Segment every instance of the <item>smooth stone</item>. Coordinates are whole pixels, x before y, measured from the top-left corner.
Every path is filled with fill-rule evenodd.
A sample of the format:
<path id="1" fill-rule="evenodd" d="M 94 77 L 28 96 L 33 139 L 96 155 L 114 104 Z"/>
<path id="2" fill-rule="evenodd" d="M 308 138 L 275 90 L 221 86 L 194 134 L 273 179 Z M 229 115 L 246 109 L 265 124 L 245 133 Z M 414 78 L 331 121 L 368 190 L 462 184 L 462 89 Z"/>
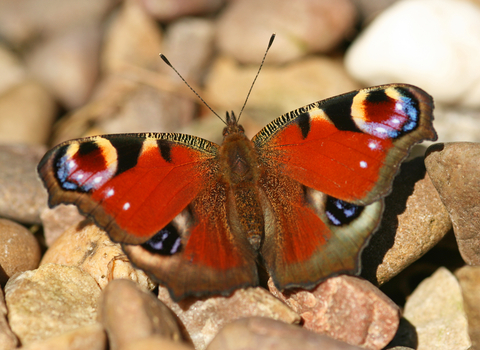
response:
<path id="1" fill-rule="evenodd" d="M 132 281 L 123 279 L 111 281 L 104 290 L 99 305 L 98 320 L 103 324 L 107 332 L 109 340 L 109 346 L 111 350 L 116 350 L 123 349 L 133 342 L 156 335 L 174 341 L 180 341 L 182 337 L 179 327 L 173 314 L 162 302 L 151 293 L 142 291 L 137 284 Z"/>
<path id="2" fill-rule="evenodd" d="M 51 92 L 55 95 L 57 100 L 69 110 L 77 108 L 86 103 L 92 92 L 99 73 L 99 51 L 103 33 L 100 22 L 89 21 L 71 27 L 35 44 L 33 49 L 26 56 L 27 68 Z"/>
<path id="3" fill-rule="evenodd" d="M 59 237 L 55 241 L 45 253 L 41 261 L 40 265 L 50 264 L 52 263 L 78 267 L 92 276 L 101 289 L 104 289 L 111 280 L 124 278 L 132 280 L 138 283 L 144 290 L 151 290 L 156 286 L 142 270 L 135 269 L 127 259 L 121 248 L 120 244 L 112 242 L 106 233 L 95 225 L 86 221 L 84 221 L 79 224 L 72 226 Z"/>
<path id="4" fill-rule="evenodd" d="M 0 143 L 19 143 L 35 145 L 41 145 L 46 144 L 51 131 L 51 126 L 56 115 L 56 104 L 53 97 L 47 89 L 34 80 L 30 79 L 16 85 L 4 93 L 0 97 Z"/>
<path id="5" fill-rule="evenodd" d="M 104 330 L 101 324 L 97 323 L 83 326 L 67 332 L 41 340 L 30 343 L 20 348 L 23 350 L 86 350 L 84 349 L 93 350 L 107 350 L 107 338 Z"/>
<path id="6" fill-rule="evenodd" d="M 231 322 L 224 327 L 212 341 L 207 348 L 207 350 L 290 350 L 298 349 L 307 350 L 316 350 L 320 349 L 331 350 L 360 350 L 364 348 L 348 344 L 331 338 L 325 335 L 317 334 L 295 325 L 291 325 L 280 321 L 262 317 L 250 317 Z"/>
<path id="7" fill-rule="evenodd" d="M 243 112 L 241 122 L 249 137 L 254 136 L 259 130 L 279 116 L 314 102 L 359 88 L 358 84 L 349 77 L 340 61 L 326 57 L 319 57 L 313 56 L 278 67 L 274 66 L 264 66 L 251 94 Z M 240 65 L 231 58 L 221 55 L 213 64 L 206 78 L 204 98 L 222 113 L 233 110 L 237 115 L 240 111 L 258 69 L 258 62 L 252 65 Z M 225 125 L 214 118 L 209 128 L 209 133 L 198 135 L 211 140 L 221 142 L 222 129 Z"/>
<path id="8" fill-rule="evenodd" d="M 0 218 L 0 284 L 4 285 L 10 277 L 18 273 L 37 268 L 39 264 L 41 256 L 41 251 L 39 243 L 30 231 L 23 226 L 9 220 Z"/>
<path id="9" fill-rule="evenodd" d="M 39 2 L 35 0 L 16 0 L 14 1 L 0 1 L 0 36 L 4 38 L 8 41 L 15 47 L 25 49 L 29 44 L 40 36 L 46 37 L 87 20 L 99 20 L 104 19 L 107 14 L 112 8 L 118 4 L 118 0 L 85 0 L 72 2 L 60 0 L 43 0 Z"/>
<path id="10" fill-rule="evenodd" d="M 163 350 L 194 350 L 194 347 L 186 343 L 177 342 L 154 335 L 149 337 L 140 339 L 129 343 L 122 347 L 121 350 L 150 350 L 154 349 Z"/>
<path id="11" fill-rule="evenodd" d="M 37 145 L 14 144 L 8 145 L 0 145 L 0 217 L 9 218 L 13 220 L 27 224 L 41 224 L 40 214 L 47 206 L 47 195 L 45 190 L 38 178 L 36 171 L 37 165 L 43 155 L 46 151 L 46 147 Z"/>
<path id="12" fill-rule="evenodd" d="M 393 338 L 399 325 L 400 313 L 399 307 L 377 288 L 368 281 L 353 276 L 341 275 L 326 280 L 310 291 L 298 289 L 281 292 L 277 290 L 270 278 L 268 285 L 273 294 L 289 306 L 302 317 L 304 328 L 321 334 L 325 334 L 335 339 L 354 345 L 374 350 L 383 349 Z"/>
<path id="13" fill-rule="evenodd" d="M 441 142 L 480 142 L 480 123 L 477 121 L 480 120 L 480 109 L 476 108 L 467 108 L 453 105 L 447 106 L 436 104 L 435 109 L 435 118 L 434 125 L 437 132 L 441 139 Z"/>
<path id="14" fill-rule="evenodd" d="M 162 45 L 162 31 L 153 18 L 151 18 L 137 1 L 127 1 L 122 3 L 119 9 L 115 14 L 110 22 L 106 32 L 102 49 L 101 59 L 102 71 L 112 73 L 128 73 L 130 66 L 139 67 L 147 69 L 158 69 L 162 62 L 158 55 L 161 51 Z"/>
<path id="15" fill-rule="evenodd" d="M 8 318 L 11 328 L 23 345 L 56 336 L 83 326 L 95 323 L 97 308 L 97 301 L 101 291 L 95 280 L 88 274 L 77 267 L 59 265 L 55 264 L 46 264 L 35 270 L 18 274 L 9 279 L 5 288 L 5 298 L 8 310 Z"/>
<path id="16" fill-rule="evenodd" d="M 471 344 L 468 333 L 468 326 L 463 304 L 462 292 L 459 284 L 455 277 L 445 268 L 439 268 L 432 276 L 422 281 L 408 299 L 405 305 L 404 312 L 404 316 L 409 322 L 415 326 L 418 338 L 418 345 L 417 350 L 429 350 L 433 349 L 440 350 L 466 350 L 470 348 Z"/>
<path id="17" fill-rule="evenodd" d="M 7 46 L 0 44 L 0 75 L 2 78 L 0 81 L 0 95 L 12 88 L 16 85 L 20 83 L 25 80 L 26 76 L 26 72 L 24 67 L 20 60 Z"/>
<path id="18" fill-rule="evenodd" d="M 254 288 L 240 289 L 236 291 L 228 297 L 218 296 L 202 299 L 198 299 L 192 298 L 183 300 L 177 303 L 173 302 L 165 287 L 159 286 L 159 293 L 158 298 L 166 304 L 176 315 L 182 323 L 185 329 L 197 350 L 203 350 L 223 326 L 236 319 L 253 316 L 268 317 L 288 323 L 298 323 L 300 319 L 299 315 L 292 310 L 286 305 L 264 289 L 260 287 Z"/>
<path id="19" fill-rule="evenodd" d="M 352 76 L 366 85 L 374 85 L 402 81 L 416 85 L 426 90 L 440 103 L 476 107 L 480 107 L 480 71 L 478 67 L 478 57 L 480 57 L 480 6 L 471 1 L 443 0 L 406 0 L 397 2 L 379 15 L 360 35 L 348 49 L 345 60 L 345 65 Z"/>
<path id="20" fill-rule="evenodd" d="M 348 0 L 299 0 L 294 2 L 290 1 L 261 0 L 230 1 L 219 16 L 217 28 L 217 45 L 222 54 L 231 56 L 241 63 L 254 63 L 257 67 L 265 52 L 270 36 L 276 32 L 276 38 L 268 54 L 267 63 L 284 63 L 295 60 L 310 53 L 317 52 L 329 52 L 340 44 L 353 31 L 357 14 L 356 10 L 352 2 Z"/>
<path id="21" fill-rule="evenodd" d="M 3 290 L 0 290 L 0 349 L 4 350 L 8 350 L 12 349 L 17 348 L 18 343 L 18 339 L 12 331 L 8 323 L 7 317 L 8 311 L 6 306 L 5 301 Z"/>
<path id="22" fill-rule="evenodd" d="M 455 271 L 455 275 L 459 282 L 462 290 L 462 294 L 464 302 L 464 306 L 468 322 L 469 335 L 472 342 L 472 349 L 480 349 L 480 270 L 480 266 L 465 266 Z"/>
<path id="23" fill-rule="evenodd" d="M 385 198 L 385 211 L 379 229 L 371 238 L 369 243 L 362 253 L 362 269 L 361 276 L 367 279 L 376 285 L 381 285 L 388 281 L 425 254 L 441 240 L 452 227 L 451 221 L 447 211 L 441 200 L 426 171 L 423 157 L 418 157 L 402 164 L 400 168 L 400 172 L 395 179 L 392 188 L 392 193 Z"/>
<path id="24" fill-rule="evenodd" d="M 480 265 L 480 161 L 480 143 L 448 143 L 432 145 L 427 151 L 425 162 L 429 175 L 442 200 L 450 216 L 460 253 L 465 262 L 470 265 Z"/>
<path id="25" fill-rule="evenodd" d="M 150 15 L 162 22 L 168 22 L 178 20 L 182 20 L 181 17 L 205 15 L 213 13 L 219 10 L 226 1 L 224 0 L 139 0 L 139 1 Z"/>
<path id="26" fill-rule="evenodd" d="M 80 214 L 76 206 L 71 204 L 69 205 L 61 204 L 53 208 L 46 208 L 41 212 L 40 217 L 42 221 L 45 240 L 47 247 L 50 247 L 55 241 L 59 237 L 72 226 L 77 225 L 86 218 Z"/>

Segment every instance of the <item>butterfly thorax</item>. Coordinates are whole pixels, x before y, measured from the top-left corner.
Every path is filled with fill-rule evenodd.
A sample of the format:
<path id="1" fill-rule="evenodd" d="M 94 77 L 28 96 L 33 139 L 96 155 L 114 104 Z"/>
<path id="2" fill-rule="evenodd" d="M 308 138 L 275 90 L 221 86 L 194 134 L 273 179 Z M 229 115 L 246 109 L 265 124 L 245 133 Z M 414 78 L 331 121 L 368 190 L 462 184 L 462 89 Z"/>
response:
<path id="1" fill-rule="evenodd" d="M 227 200 L 228 220 L 233 232 L 244 235 L 246 234 L 249 241 L 255 250 L 259 249 L 263 235 L 264 227 L 263 212 L 258 191 L 258 180 L 260 176 L 260 168 L 258 165 L 258 153 L 252 141 L 247 138 L 241 126 L 237 124 L 234 115 L 233 120 L 227 119 L 230 122 L 224 130 L 224 140 L 219 150 L 219 162 L 221 166 L 222 181 L 225 185 L 227 194 Z"/>

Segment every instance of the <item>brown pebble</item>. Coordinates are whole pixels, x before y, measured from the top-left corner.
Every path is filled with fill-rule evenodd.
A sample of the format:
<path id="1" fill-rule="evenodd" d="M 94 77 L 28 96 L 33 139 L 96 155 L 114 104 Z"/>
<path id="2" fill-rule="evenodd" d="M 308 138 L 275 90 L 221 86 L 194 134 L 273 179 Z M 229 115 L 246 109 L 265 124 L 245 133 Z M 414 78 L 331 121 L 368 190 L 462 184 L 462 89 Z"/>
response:
<path id="1" fill-rule="evenodd" d="M 5 284 L 10 277 L 17 273 L 32 270 L 38 267 L 41 256 L 40 246 L 37 240 L 30 231 L 21 225 L 6 219 L 0 219 L 0 278 L 0 283 Z"/>
<path id="2" fill-rule="evenodd" d="M 110 347 L 111 350 L 117 350 L 122 349 L 130 343 L 155 335 L 174 341 L 181 341 L 181 335 L 179 327 L 173 314 L 161 301 L 149 292 L 144 292 L 133 281 L 122 279 L 118 279 L 110 282 L 105 289 L 99 302 L 99 308 L 98 319 L 104 326 L 108 334 Z"/>
<path id="3" fill-rule="evenodd" d="M 81 221 L 85 220 L 85 217 L 79 213 L 77 207 L 73 205 L 67 205 L 61 204 L 53 208 L 45 208 L 40 215 L 43 225 L 45 242 L 48 247 L 52 245 L 55 240 L 71 227 L 74 225 L 78 225 Z"/>
<path id="4" fill-rule="evenodd" d="M 123 350 L 151 350 L 155 349 L 162 350 L 194 350 L 194 347 L 185 343 L 182 343 L 163 338 L 163 337 L 153 335 L 149 337 L 136 340 L 128 343 L 120 349 Z"/>
<path id="5" fill-rule="evenodd" d="M 0 290 L 0 349 L 4 350 L 8 350 L 16 348 L 18 344 L 18 339 L 12 331 L 8 323 L 7 319 L 7 315 L 8 311 L 5 302 L 4 295 L 2 290 Z"/>
<path id="6" fill-rule="evenodd" d="M 391 194 L 385 198 L 385 211 L 379 229 L 372 237 L 368 245 L 362 253 L 362 269 L 361 276 L 367 279 L 376 285 L 381 285 L 388 281 L 426 253 L 439 242 L 452 227 L 451 221 L 447 211 L 441 200 L 426 171 L 423 157 L 418 157 L 410 161 L 403 163 L 399 173 L 394 181 Z"/>
<path id="7" fill-rule="evenodd" d="M 70 331 L 38 341 L 29 344 L 20 348 L 23 350 L 98 350 L 107 350 L 107 338 L 104 330 L 101 324 L 97 323 L 93 323 L 93 324 L 80 327 Z"/>
<path id="8" fill-rule="evenodd" d="M 434 144 L 428 148 L 425 162 L 428 172 L 437 191 L 451 218 L 460 253 L 465 262 L 470 265 L 480 265 L 480 210 L 480 143 L 459 143 Z"/>
<path id="9" fill-rule="evenodd" d="M 50 263 L 61 264 L 69 266 L 77 266 L 91 275 L 103 290 L 111 279 L 123 278 L 130 279 L 138 283 L 146 290 L 151 290 L 156 286 L 142 270 L 135 269 L 128 260 L 121 258 L 125 256 L 119 244 L 111 241 L 106 233 L 95 225 L 86 220 L 81 223 L 71 227 L 59 237 L 45 253 L 40 264 L 42 265 Z"/>
<path id="10" fill-rule="evenodd" d="M 368 281 L 357 277 L 342 275 L 341 276 L 329 278 L 311 291 L 299 290 L 294 290 L 282 293 L 277 290 L 270 278 L 269 287 L 273 294 L 283 300 L 294 310 L 301 315 L 304 322 L 304 327 L 317 333 L 328 335 L 333 338 L 354 345 L 361 346 L 368 349 L 377 350 L 384 348 L 393 338 L 398 328 L 400 317 L 398 306 Z"/>
<path id="11" fill-rule="evenodd" d="M 163 301 L 177 316 L 185 327 L 196 349 L 203 350 L 223 326 L 233 320 L 245 317 L 256 316 L 268 317 L 288 323 L 299 323 L 300 319 L 299 315 L 292 310 L 286 305 L 264 289 L 259 287 L 255 288 L 240 289 L 236 291 L 228 297 L 217 296 L 204 299 L 185 299 L 178 303 L 172 301 L 165 287 L 159 286 L 159 299 Z"/>
<path id="12" fill-rule="evenodd" d="M 95 323 L 96 316 L 97 300 L 100 295 L 100 288 L 92 277 L 77 267 L 66 266 L 53 264 L 46 264 L 33 271 L 29 271 L 16 275 L 9 280 L 5 288 L 5 298 L 8 310 L 8 319 L 12 330 L 17 336 L 23 345 L 64 333 L 85 325 Z"/>
<path id="13" fill-rule="evenodd" d="M 456 271 L 455 275 L 459 281 L 462 290 L 462 294 L 464 302 L 464 306 L 468 322 L 469 335 L 472 342 L 472 349 L 480 349 L 480 271 L 480 266 L 464 266 Z"/>
<path id="14" fill-rule="evenodd" d="M 225 326 L 212 341 L 207 348 L 207 350 L 298 350 L 317 350 L 321 349 L 336 350 L 360 350 L 365 348 L 358 347 L 331 338 L 327 336 L 314 333 L 298 326 L 292 325 L 276 320 L 260 317 L 251 317 L 235 321 Z"/>

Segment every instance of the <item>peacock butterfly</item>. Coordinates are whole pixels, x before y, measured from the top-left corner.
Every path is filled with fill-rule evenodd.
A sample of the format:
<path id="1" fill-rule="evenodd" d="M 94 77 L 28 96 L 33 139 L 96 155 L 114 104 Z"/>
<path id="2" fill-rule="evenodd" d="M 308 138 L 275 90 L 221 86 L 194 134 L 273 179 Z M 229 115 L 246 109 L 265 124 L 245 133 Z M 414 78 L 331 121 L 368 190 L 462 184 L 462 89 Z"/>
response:
<path id="1" fill-rule="evenodd" d="M 342 273 L 358 274 L 360 269 L 360 254 L 379 224 L 383 210 L 383 198 L 390 192 L 393 179 L 412 145 L 423 140 L 437 140 L 432 124 L 433 100 L 426 92 L 414 86 L 403 84 L 390 84 L 355 91 L 313 103 L 283 115 L 268 124 L 250 141 L 233 113 L 226 113 L 226 124 L 221 145 L 190 135 L 174 133 L 149 133 L 106 135 L 67 141 L 48 151 L 39 164 L 37 170 L 49 193 L 49 207 L 70 202 L 108 233 L 113 241 L 119 242 L 132 263 L 166 286 L 175 301 L 189 296 L 227 295 L 236 289 L 259 284 L 257 262 L 264 266 L 279 290 L 297 287 L 310 289 L 327 277 Z"/>

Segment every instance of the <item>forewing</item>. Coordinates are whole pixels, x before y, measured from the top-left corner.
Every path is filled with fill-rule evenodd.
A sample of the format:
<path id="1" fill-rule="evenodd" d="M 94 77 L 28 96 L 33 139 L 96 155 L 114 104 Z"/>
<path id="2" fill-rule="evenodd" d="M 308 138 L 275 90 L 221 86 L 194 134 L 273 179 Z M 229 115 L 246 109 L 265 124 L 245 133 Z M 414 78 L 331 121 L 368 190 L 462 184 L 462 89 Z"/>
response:
<path id="1" fill-rule="evenodd" d="M 436 140 L 436 135 L 432 125 L 432 114 L 433 102 L 430 96 L 420 89 L 411 85 L 393 84 L 359 90 L 311 104 L 282 116 L 272 122 L 256 135 L 253 140 L 258 148 L 262 162 L 279 168 L 283 174 L 307 186 L 339 199 L 359 205 L 369 204 L 389 193 L 392 181 L 398 170 L 401 162 L 407 155 L 412 145 L 425 139 Z"/>

